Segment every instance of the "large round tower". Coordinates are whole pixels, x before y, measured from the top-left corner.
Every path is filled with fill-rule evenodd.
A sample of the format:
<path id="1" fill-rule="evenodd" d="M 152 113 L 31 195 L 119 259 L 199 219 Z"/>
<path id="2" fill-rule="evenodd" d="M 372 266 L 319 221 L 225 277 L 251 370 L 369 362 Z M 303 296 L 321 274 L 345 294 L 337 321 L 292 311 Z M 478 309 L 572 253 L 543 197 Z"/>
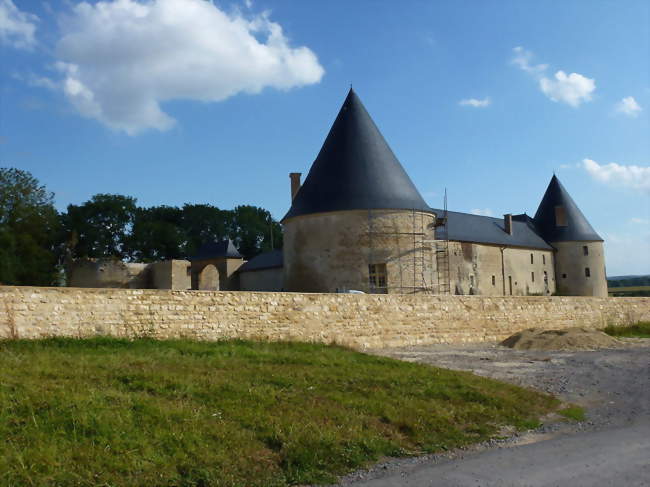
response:
<path id="1" fill-rule="evenodd" d="M 543 238 L 555 248 L 555 274 L 557 293 L 563 295 L 574 295 L 607 297 L 607 286 L 604 255 L 603 240 L 594 230 L 556 176 L 554 174 L 534 218 L 535 224 Z"/>
<path id="2" fill-rule="evenodd" d="M 284 286 L 288 291 L 317 292 L 333 292 L 349 290 L 384 293 L 393 292 L 418 292 L 430 288 L 433 262 L 429 241 L 433 239 L 434 213 L 425 202 L 386 142 L 354 91 L 351 89 L 304 183 L 299 189 L 294 177 L 292 188 L 292 205 L 282 222 L 284 226 Z"/>

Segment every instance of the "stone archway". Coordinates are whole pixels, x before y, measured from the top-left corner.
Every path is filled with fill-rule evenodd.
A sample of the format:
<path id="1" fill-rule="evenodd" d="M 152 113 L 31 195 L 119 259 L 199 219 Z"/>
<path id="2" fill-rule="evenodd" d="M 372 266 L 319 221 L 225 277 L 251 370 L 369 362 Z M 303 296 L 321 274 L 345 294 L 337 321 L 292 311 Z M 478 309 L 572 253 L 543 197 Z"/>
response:
<path id="1" fill-rule="evenodd" d="M 198 290 L 219 290 L 219 272 L 215 265 L 208 264 L 201 270 L 198 276 Z"/>

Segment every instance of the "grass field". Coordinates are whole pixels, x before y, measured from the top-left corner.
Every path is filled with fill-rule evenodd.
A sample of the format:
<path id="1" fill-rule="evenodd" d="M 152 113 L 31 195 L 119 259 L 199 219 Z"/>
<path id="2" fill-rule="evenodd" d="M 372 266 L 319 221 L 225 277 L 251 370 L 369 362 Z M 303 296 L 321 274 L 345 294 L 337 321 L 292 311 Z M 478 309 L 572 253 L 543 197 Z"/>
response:
<path id="1" fill-rule="evenodd" d="M 472 375 L 353 352 L 344 348 L 292 343 L 156 341 L 146 340 L 131 341 L 102 338 L 86 340 L 0 341 L 0 485 L 115 486 L 272 486 L 329 482 L 339 475 L 387 455 L 407 455 L 444 450 L 485 439 L 507 424 L 522 428 L 534 427 L 539 416 L 558 407 L 552 397 Z"/>
<path id="2" fill-rule="evenodd" d="M 627 337 L 631 338 L 635 337 L 640 338 L 650 338 L 650 322 L 640 322 L 633 325 L 623 326 L 613 326 L 611 325 L 602 330 L 611 336 L 620 337 Z"/>

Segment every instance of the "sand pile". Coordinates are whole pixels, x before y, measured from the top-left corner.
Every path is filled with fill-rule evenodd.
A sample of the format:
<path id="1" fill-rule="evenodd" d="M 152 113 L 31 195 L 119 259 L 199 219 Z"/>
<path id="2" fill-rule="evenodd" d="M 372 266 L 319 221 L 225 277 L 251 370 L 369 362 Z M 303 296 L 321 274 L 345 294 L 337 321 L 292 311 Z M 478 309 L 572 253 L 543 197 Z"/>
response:
<path id="1" fill-rule="evenodd" d="M 622 344 L 618 340 L 598 330 L 586 328 L 577 327 L 560 330 L 547 330 L 532 328 L 517 333 L 509 337 L 501 343 L 501 345 L 520 350 L 592 350 L 602 348 L 615 348 Z"/>

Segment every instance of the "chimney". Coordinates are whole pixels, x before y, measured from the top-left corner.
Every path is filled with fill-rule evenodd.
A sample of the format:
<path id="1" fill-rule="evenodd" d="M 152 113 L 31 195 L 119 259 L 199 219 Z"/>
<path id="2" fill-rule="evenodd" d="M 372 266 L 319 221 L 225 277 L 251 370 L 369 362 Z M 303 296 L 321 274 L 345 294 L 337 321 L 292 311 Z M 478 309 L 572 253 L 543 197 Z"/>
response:
<path id="1" fill-rule="evenodd" d="M 294 172 L 289 174 L 289 175 L 291 182 L 291 200 L 293 201 L 301 186 L 301 173 L 298 173 Z"/>
<path id="2" fill-rule="evenodd" d="M 510 235 L 514 234 L 513 233 L 512 218 L 512 214 L 505 214 L 504 217 L 504 231 Z"/>

